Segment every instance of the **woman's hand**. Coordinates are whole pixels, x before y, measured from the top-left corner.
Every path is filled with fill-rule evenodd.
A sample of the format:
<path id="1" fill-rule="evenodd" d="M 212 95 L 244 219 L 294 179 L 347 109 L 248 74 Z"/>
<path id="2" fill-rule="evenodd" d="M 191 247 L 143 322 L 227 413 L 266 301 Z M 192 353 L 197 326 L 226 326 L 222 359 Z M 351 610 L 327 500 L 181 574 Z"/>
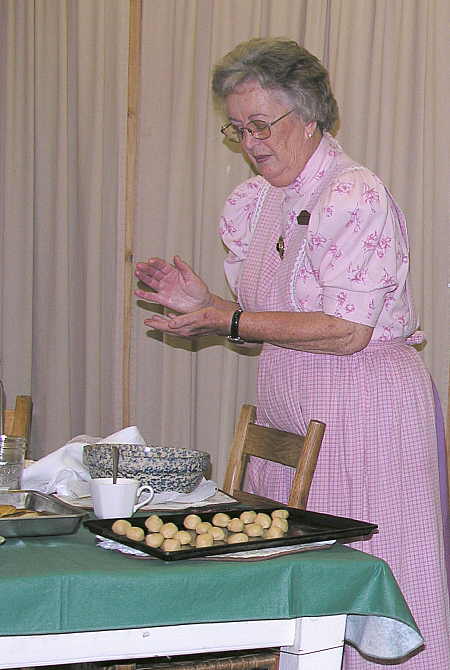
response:
<path id="1" fill-rule="evenodd" d="M 174 256 L 173 265 L 160 258 L 151 258 L 147 262 L 137 263 L 135 275 L 138 279 L 149 287 L 153 291 L 135 290 L 135 296 L 150 302 L 157 303 L 183 314 L 190 313 L 208 307 L 212 302 L 213 298 L 205 282 L 193 271 L 191 267 L 178 256 Z"/>
<path id="2" fill-rule="evenodd" d="M 164 315 L 156 314 L 149 318 L 144 320 L 145 325 L 153 329 L 168 333 L 182 337 L 188 337 L 208 335 L 228 335 L 231 321 L 235 306 L 226 309 L 210 306 L 193 312 L 182 314 L 170 314 Z"/>

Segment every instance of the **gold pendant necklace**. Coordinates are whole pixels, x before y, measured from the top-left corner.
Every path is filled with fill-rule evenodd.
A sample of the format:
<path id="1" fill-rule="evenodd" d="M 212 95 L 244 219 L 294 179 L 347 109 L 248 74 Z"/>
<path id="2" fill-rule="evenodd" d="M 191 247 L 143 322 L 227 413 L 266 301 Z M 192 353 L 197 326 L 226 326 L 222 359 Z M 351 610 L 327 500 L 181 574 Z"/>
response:
<path id="1" fill-rule="evenodd" d="M 285 248 L 284 239 L 282 235 L 280 235 L 276 244 L 276 249 L 280 257 L 280 259 L 283 259 Z"/>

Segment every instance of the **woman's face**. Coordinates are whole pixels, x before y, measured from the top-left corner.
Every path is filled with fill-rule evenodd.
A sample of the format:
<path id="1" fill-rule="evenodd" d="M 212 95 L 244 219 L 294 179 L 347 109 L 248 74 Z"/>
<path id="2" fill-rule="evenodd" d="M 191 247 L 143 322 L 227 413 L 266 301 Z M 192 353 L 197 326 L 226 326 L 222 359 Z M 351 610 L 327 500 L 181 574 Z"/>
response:
<path id="1" fill-rule="evenodd" d="M 320 135 L 315 122 L 305 124 L 294 111 L 274 125 L 271 129 L 271 136 L 264 140 L 255 139 L 249 132 L 245 132 L 241 145 L 242 149 L 256 169 L 271 185 L 279 187 L 291 184 L 300 173 L 320 142 Z M 292 107 L 282 93 L 264 89 L 256 81 L 249 81 L 238 86 L 226 99 L 226 109 L 229 120 L 238 127 L 245 127 L 250 121 L 261 120 L 270 123 L 289 111 Z"/>

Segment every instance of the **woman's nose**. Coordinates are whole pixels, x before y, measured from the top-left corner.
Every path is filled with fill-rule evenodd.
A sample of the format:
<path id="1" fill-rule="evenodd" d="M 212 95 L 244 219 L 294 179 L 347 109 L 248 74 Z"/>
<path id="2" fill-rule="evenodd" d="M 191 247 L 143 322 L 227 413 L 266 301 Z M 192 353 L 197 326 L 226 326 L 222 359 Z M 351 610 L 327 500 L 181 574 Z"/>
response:
<path id="1" fill-rule="evenodd" d="M 257 143 L 261 141 L 253 137 L 252 133 L 246 128 L 244 128 L 243 131 L 243 136 L 241 142 L 241 146 L 242 144 L 245 150 L 246 150 L 254 146 L 256 142 Z"/>

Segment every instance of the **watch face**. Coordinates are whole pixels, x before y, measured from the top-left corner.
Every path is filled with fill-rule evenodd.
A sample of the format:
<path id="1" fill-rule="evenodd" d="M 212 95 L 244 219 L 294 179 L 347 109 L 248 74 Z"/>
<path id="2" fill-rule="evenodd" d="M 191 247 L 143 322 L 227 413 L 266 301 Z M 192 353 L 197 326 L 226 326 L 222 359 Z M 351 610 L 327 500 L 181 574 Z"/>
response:
<path id="1" fill-rule="evenodd" d="M 240 337 L 239 336 L 237 337 L 228 336 L 227 339 L 231 342 L 237 344 L 244 344 L 246 341 Z"/>

